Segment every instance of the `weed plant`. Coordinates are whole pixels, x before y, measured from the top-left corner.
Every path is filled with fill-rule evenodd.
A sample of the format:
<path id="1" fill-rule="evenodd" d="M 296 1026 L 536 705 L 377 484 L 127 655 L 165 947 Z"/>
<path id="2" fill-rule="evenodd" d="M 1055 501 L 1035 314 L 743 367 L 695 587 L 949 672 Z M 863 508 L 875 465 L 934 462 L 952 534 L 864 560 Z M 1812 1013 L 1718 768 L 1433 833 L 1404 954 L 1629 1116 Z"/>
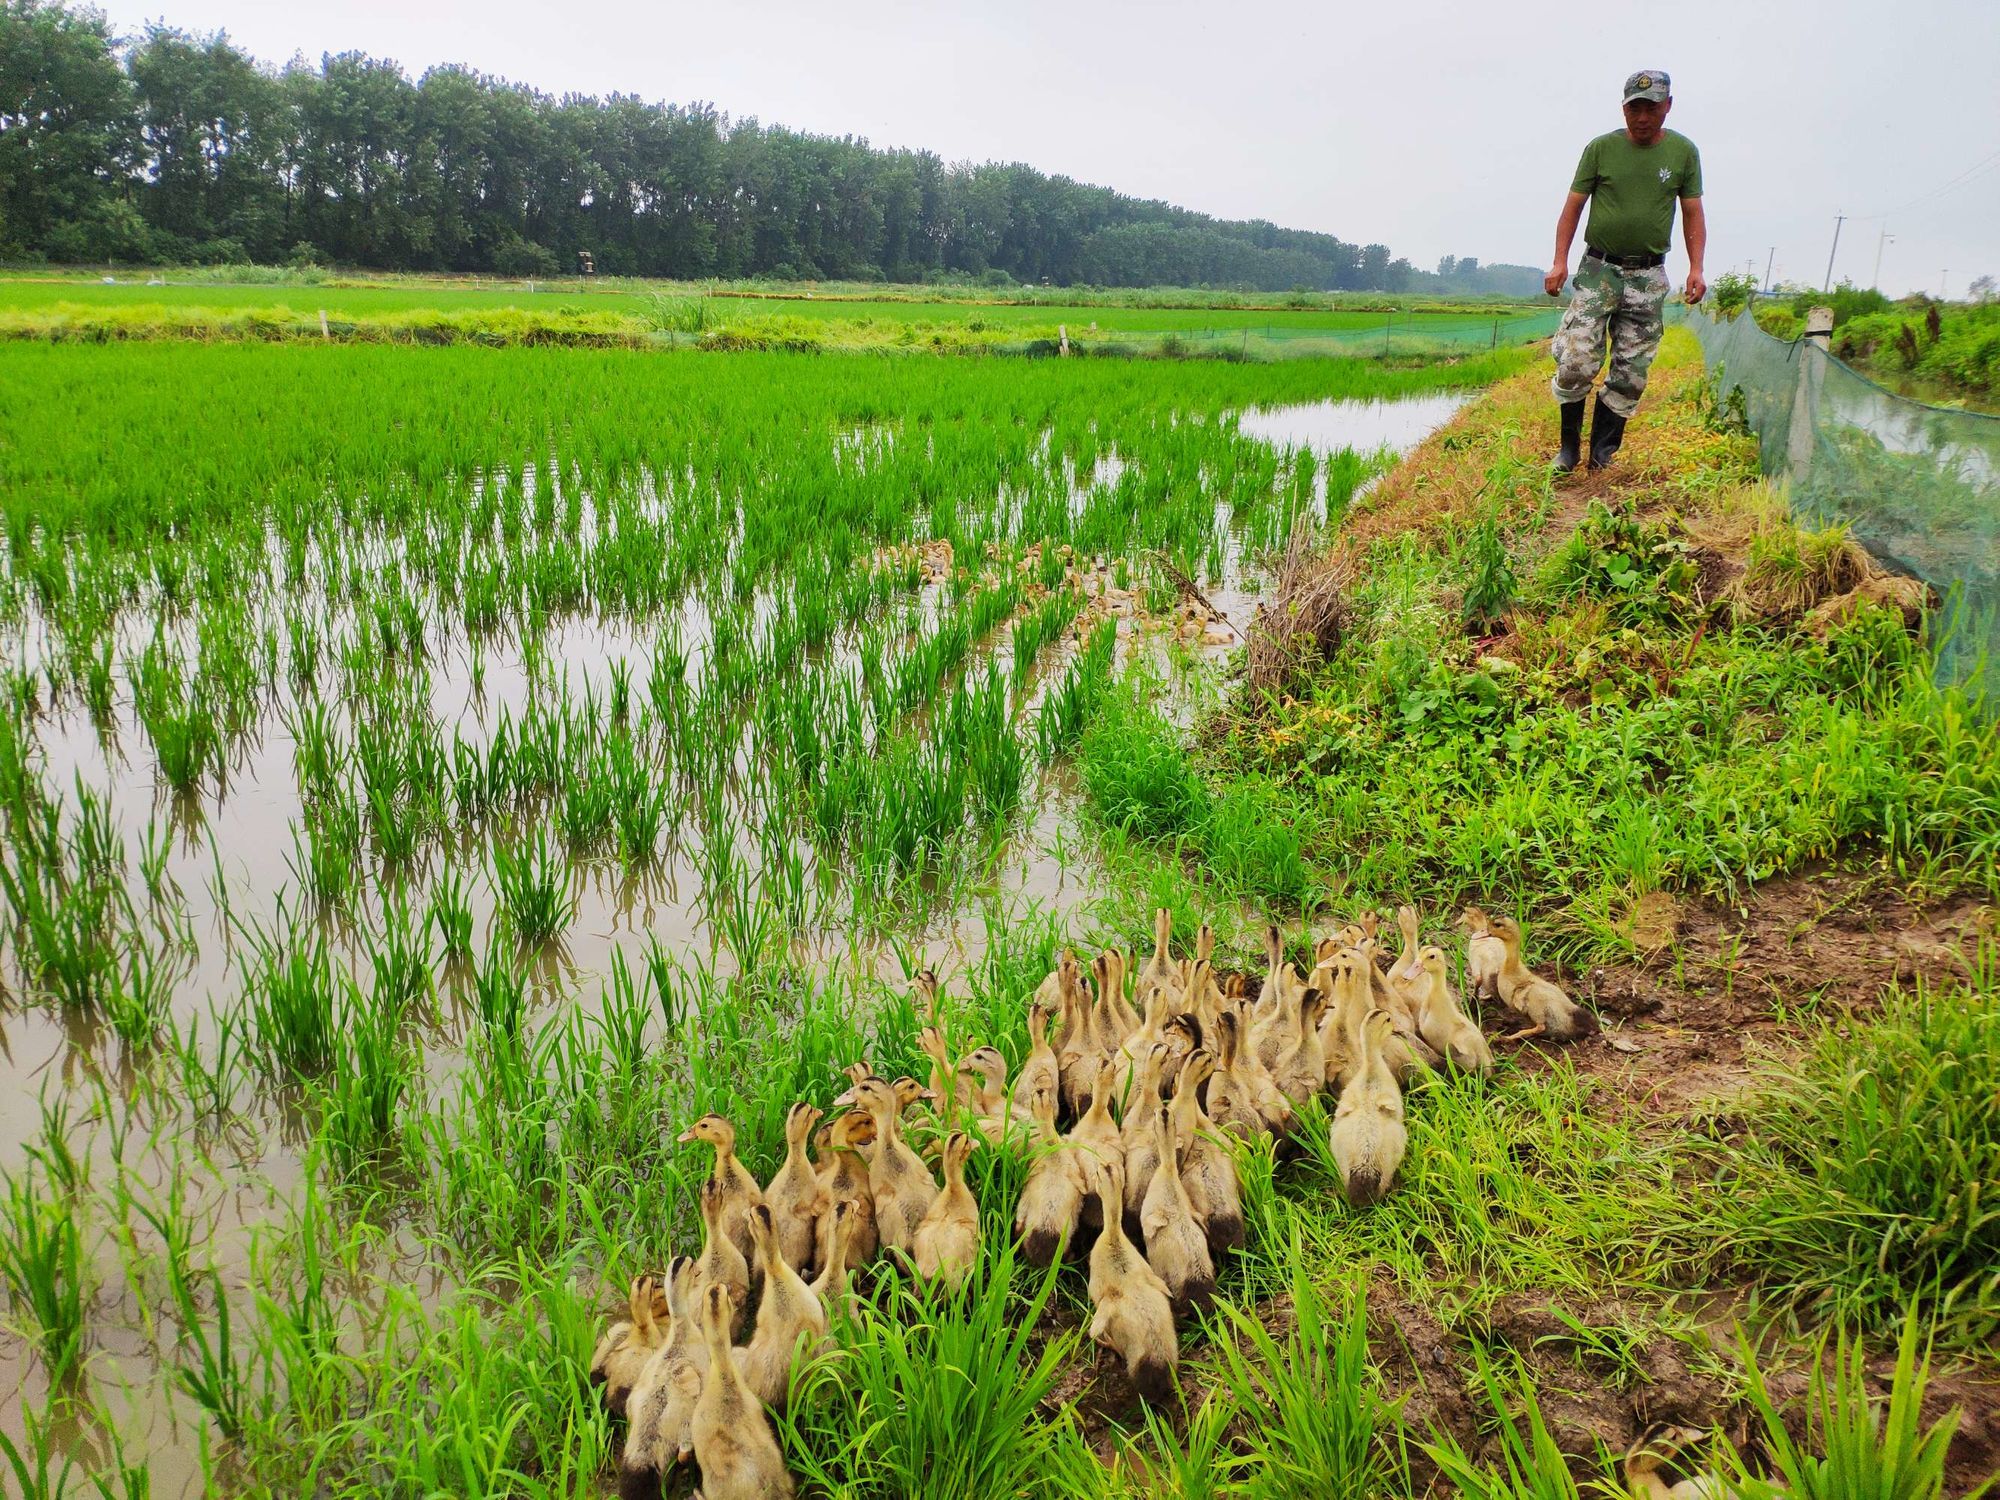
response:
<path id="1" fill-rule="evenodd" d="M 1974 986 L 1892 994 L 1872 1025 L 1825 1025 L 1803 1059 L 1745 1112 L 1744 1125 L 1721 1156 L 1722 1190 L 1712 1198 L 1716 1251 L 1749 1271 L 1777 1298 L 1874 1327 L 1890 1326 L 1914 1305 L 1955 1341 L 1984 1344 L 2000 1326 L 2000 1223 L 1980 1191 L 2000 1167 L 2000 996 L 1990 948 Z"/>

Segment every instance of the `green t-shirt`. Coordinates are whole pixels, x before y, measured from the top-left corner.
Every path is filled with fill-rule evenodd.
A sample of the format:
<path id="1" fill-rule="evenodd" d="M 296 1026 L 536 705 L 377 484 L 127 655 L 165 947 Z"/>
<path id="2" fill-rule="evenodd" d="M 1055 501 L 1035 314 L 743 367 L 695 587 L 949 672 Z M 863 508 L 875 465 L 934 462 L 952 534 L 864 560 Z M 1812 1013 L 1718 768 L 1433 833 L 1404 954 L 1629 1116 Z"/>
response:
<path id="1" fill-rule="evenodd" d="M 1702 196 L 1700 160 L 1697 148 L 1686 137 L 1667 129 L 1651 147 L 1636 147 L 1622 129 L 1596 137 L 1583 149 L 1571 191 L 1588 194 L 1591 200 L 1585 240 L 1587 246 L 1614 257 L 1668 252 L 1676 199 Z"/>

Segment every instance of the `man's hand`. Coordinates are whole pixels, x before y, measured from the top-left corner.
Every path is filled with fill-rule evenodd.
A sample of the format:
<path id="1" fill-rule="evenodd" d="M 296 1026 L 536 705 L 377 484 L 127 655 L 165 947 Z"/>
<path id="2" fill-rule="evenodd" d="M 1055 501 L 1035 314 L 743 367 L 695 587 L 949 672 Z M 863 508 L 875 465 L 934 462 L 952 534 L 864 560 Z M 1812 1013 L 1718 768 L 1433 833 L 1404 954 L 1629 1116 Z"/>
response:
<path id="1" fill-rule="evenodd" d="M 1567 267 L 1559 264 L 1549 269 L 1544 278 L 1544 288 L 1547 295 L 1553 297 L 1559 294 L 1567 278 Z"/>
<path id="2" fill-rule="evenodd" d="M 1707 283 L 1700 268 L 1691 268 L 1684 290 L 1684 300 L 1689 305 L 1698 304 L 1706 295 Z"/>

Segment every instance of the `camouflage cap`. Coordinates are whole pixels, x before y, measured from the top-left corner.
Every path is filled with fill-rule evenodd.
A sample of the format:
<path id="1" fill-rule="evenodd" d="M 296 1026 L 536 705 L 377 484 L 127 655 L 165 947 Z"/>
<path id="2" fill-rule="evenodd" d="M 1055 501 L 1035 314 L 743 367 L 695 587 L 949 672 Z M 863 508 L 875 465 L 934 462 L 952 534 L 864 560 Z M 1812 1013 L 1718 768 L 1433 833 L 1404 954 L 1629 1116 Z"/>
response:
<path id="1" fill-rule="evenodd" d="M 1655 70 L 1643 70 L 1629 76 L 1624 83 L 1622 102 L 1629 103 L 1636 99 L 1664 102 L 1670 97 L 1670 78 L 1666 72 Z"/>

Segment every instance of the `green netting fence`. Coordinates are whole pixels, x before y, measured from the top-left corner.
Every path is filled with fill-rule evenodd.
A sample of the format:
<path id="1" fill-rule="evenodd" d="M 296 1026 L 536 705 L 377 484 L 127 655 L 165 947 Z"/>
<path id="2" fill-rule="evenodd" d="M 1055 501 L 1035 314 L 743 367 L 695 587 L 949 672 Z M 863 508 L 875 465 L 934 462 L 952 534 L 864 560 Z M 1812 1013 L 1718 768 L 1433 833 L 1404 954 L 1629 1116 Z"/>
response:
<path id="1" fill-rule="evenodd" d="M 1938 615 L 1938 677 L 1996 697 L 2000 662 L 2000 417 L 1925 404 L 1888 392 L 1809 341 L 1787 342 L 1765 333 L 1748 315 L 1721 321 L 1691 309 L 1684 313 L 1723 395 L 1740 390 L 1766 474 L 1786 478 L 1793 511 L 1817 525 L 1844 523 L 1873 556 L 1927 583 L 1945 603 Z"/>
<path id="2" fill-rule="evenodd" d="M 1183 347 L 1191 354 L 1213 355 L 1234 352 L 1251 359 L 1310 357 L 1369 357 L 1467 353 L 1550 337 L 1560 320 L 1561 308 L 1528 314 L 1446 316 L 1433 314 L 1385 314 L 1367 326 L 1332 329 L 1284 325 L 1183 330 L 1157 336 L 1160 343 Z"/>

